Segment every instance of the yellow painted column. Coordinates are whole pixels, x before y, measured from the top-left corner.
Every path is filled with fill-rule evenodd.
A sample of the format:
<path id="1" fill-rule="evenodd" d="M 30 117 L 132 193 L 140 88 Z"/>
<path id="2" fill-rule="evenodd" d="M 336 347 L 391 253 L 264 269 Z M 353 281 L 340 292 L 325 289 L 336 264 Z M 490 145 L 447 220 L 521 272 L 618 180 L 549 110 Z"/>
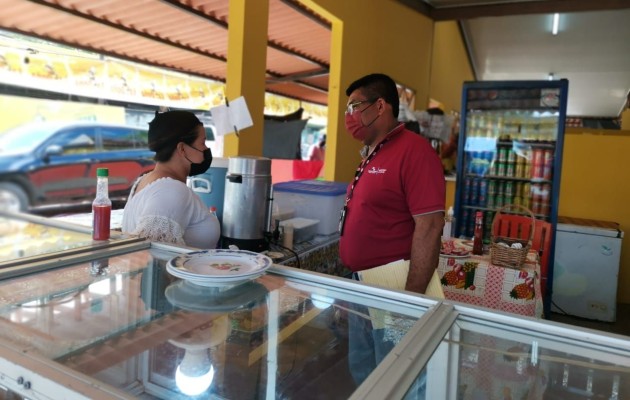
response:
<path id="1" fill-rule="evenodd" d="M 367 74 L 379 72 L 388 74 L 397 82 L 416 91 L 416 104 L 425 104 L 429 94 L 431 45 L 433 33 L 433 23 L 429 18 L 411 10 L 400 2 L 391 0 L 298 0 L 309 8 L 328 19 L 332 22 L 328 106 L 328 116 L 325 169 L 324 174 L 325 179 L 343 182 L 350 182 L 361 159 L 359 153 L 362 144 L 355 140 L 346 132 L 345 123 L 346 88 L 355 80 Z"/>
<path id="2" fill-rule="evenodd" d="M 234 134 L 230 134 L 225 137 L 224 148 L 224 156 L 229 157 L 239 155 L 262 155 L 263 143 L 264 105 L 266 70 L 266 57 L 268 30 L 269 0 L 229 0 L 229 14 L 227 68 L 226 95 L 229 101 L 244 95 L 254 125 L 240 132 L 238 137 Z"/>

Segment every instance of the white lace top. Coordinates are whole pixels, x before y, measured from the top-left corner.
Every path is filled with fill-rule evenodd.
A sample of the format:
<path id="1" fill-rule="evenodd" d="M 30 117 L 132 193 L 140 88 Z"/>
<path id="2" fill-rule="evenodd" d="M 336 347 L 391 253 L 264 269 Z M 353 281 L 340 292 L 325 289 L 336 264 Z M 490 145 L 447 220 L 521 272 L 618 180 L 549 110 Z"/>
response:
<path id="1" fill-rule="evenodd" d="M 131 190 L 129 198 L 124 208 L 122 226 L 122 233 L 143 237 L 155 241 L 171 243 L 204 249 L 212 249 L 216 247 L 220 234 L 220 227 L 217 217 L 211 214 L 201 199 L 188 187 L 180 181 L 166 177 L 158 179 L 144 187 L 136 196 L 135 191 L 140 178 L 135 182 Z"/>

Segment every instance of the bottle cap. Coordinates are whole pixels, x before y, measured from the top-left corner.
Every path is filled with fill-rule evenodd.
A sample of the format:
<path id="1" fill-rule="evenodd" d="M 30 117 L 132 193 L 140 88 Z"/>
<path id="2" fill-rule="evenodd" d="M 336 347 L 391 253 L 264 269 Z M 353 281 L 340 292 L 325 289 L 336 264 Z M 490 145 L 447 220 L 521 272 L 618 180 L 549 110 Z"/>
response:
<path id="1" fill-rule="evenodd" d="M 97 177 L 108 177 L 108 168 L 97 168 Z"/>

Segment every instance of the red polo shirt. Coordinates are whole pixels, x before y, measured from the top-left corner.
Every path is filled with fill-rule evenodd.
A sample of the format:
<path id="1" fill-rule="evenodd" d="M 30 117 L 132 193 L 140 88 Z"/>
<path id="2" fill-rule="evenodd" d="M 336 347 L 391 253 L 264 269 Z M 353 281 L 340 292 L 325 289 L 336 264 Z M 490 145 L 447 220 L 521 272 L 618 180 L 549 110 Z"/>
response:
<path id="1" fill-rule="evenodd" d="M 402 259 L 410 259 L 412 236 L 416 225 L 412 216 L 445 211 L 445 183 L 442 165 L 438 156 L 426 139 L 408 130 L 401 124 L 390 133 L 392 137 L 377 153 L 366 168 L 355 187 L 346 215 L 343 234 L 340 239 L 340 254 L 343 264 L 355 272 Z"/>

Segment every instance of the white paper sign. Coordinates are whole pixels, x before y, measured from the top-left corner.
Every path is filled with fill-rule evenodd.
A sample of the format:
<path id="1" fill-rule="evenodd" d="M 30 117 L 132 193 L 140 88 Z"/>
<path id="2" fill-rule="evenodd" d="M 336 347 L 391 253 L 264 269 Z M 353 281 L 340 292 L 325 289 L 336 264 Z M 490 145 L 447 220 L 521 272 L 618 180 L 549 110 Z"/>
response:
<path id="1" fill-rule="evenodd" d="M 245 99 L 242 95 L 241 97 L 229 102 L 229 106 L 224 104 L 210 109 L 217 136 L 223 136 L 227 134 L 247 128 L 253 125 L 253 123 Z"/>

